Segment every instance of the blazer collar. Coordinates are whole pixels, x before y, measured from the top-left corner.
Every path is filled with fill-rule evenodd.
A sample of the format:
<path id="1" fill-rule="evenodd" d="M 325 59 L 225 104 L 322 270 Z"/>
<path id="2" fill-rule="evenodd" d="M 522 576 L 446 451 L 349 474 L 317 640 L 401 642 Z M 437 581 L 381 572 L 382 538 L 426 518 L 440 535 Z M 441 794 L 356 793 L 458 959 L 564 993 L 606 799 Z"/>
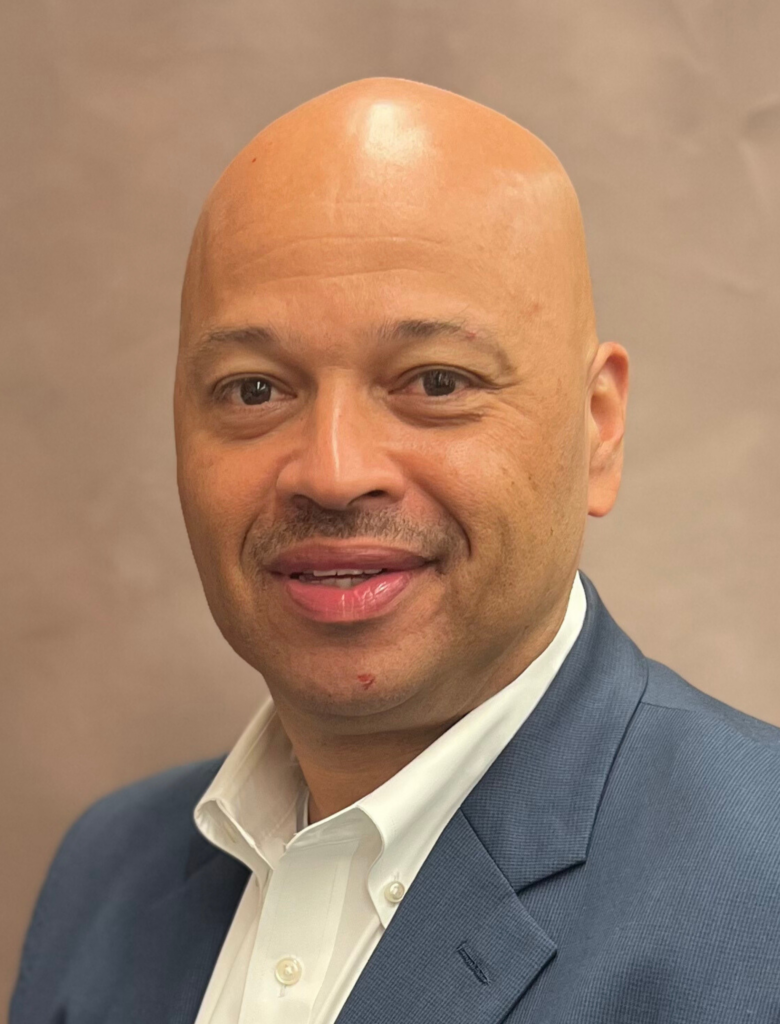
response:
<path id="1" fill-rule="evenodd" d="M 462 812 L 516 892 L 560 870 L 584 861 L 599 801 L 623 735 L 647 685 L 647 660 L 610 616 L 589 578 L 581 574 L 587 597 L 587 610 L 581 633 L 557 675 L 537 707 L 462 805 Z"/>

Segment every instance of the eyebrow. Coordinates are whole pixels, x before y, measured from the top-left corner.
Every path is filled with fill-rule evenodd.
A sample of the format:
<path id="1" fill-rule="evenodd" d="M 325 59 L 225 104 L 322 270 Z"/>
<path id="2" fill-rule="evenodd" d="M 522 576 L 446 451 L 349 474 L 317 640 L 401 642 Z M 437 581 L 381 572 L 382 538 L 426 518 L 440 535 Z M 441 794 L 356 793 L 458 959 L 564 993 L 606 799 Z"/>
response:
<path id="1" fill-rule="evenodd" d="M 464 340 L 471 346 L 496 358 L 505 372 L 511 372 L 512 367 L 506 352 L 493 331 L 484 325 L 469 322 L 463 319 L 438 319 L 413 318 L 394 321 L 386 320 L 381 322 L 375 332 L 380 345 L 397 345 L 405 341 L 427 340 L 442 336 L 448 336 Z M 284 343 L 278 332 L 269 326 L 261 325 L 248 325 L 239 327 L 209 330 L 199 337 L 190 355 L 190 362 L 199 363 L 208 358 L 213 351 L 225 345 L 237 344 L 270 349 L 283 347 Z"/>

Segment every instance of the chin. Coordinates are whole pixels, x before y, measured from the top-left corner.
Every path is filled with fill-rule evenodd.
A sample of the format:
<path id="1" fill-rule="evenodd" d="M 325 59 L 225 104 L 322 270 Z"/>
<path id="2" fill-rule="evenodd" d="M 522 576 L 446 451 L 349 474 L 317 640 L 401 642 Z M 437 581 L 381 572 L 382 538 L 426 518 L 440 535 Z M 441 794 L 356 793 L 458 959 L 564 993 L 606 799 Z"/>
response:
<path id="1" fill-rule="evenodd" d="M 342 677 L 332 683 L 320 680 L 315 683 L 297 683 L 274 687 L 269 685 L 272 693 L 283 691 L 286 704 L 308 715 L 330 719 L 336 718 L 348 722 L 387 712 L 404 704 L 416 692 L 412 686 L 393 686 L 387 679 L 383 684 L 378 674 L 363 673 L 348 682 Z"/>

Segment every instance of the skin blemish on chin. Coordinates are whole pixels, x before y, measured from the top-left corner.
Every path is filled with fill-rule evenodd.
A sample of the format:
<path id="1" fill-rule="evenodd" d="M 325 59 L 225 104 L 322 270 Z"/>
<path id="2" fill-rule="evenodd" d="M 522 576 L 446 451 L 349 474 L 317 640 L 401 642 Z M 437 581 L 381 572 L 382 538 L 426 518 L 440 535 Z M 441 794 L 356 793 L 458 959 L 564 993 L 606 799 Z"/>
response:
<path id="1" fill-rule="evenodd" d="M 253 157 L 251 161 L 251 163 L 255 163 L 257 159 L 257 157 Z"/>
<path id="2" fill-rule="evenodd" d="M 356 677 L 361 683 L 363 689 L 366 690 L 373 684 L 375 680 L 375 676 L 368 674 L 361 674 Z"/>

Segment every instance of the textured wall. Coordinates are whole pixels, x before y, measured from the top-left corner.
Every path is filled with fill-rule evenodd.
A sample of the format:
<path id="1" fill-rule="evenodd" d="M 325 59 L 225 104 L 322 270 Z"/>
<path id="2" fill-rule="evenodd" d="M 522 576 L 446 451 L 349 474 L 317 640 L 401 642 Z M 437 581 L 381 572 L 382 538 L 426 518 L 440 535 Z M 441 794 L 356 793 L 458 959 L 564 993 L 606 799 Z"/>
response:
<path id="1" fill-rule="evenodd" d="M 588 230 L 601 337 L 625 343 L 634 365 L 624 483 L 617 507 L 606 520 L 591 521 L 584 565 L 618 620 L 648 654 L 672 665 L 698 687 L 740 708 L 780 724 L 776 646 L 780 557 L 780 347 L 780 85 L 777 0 L 513 0 L 70 0 L 10 0 L 1 25 L 2 393 L 2 683 L 0 717 L 3 929 L 0 933 L 0 1003 L 5 1004 L 33 899 L 64 827 L 95 797 L 144 774 L 228 749 L 255 705 L 261 680 L 227 647 L 209 616 L 177 505 L 171 407 L 179 287 L 188 240 L 202 199 L 225 164 L 264 124 L 311 96 L 354 78 L 393 74 L 449 88 L 499 109 L 539 134 L 560 155 L 580 193 Z"/>

